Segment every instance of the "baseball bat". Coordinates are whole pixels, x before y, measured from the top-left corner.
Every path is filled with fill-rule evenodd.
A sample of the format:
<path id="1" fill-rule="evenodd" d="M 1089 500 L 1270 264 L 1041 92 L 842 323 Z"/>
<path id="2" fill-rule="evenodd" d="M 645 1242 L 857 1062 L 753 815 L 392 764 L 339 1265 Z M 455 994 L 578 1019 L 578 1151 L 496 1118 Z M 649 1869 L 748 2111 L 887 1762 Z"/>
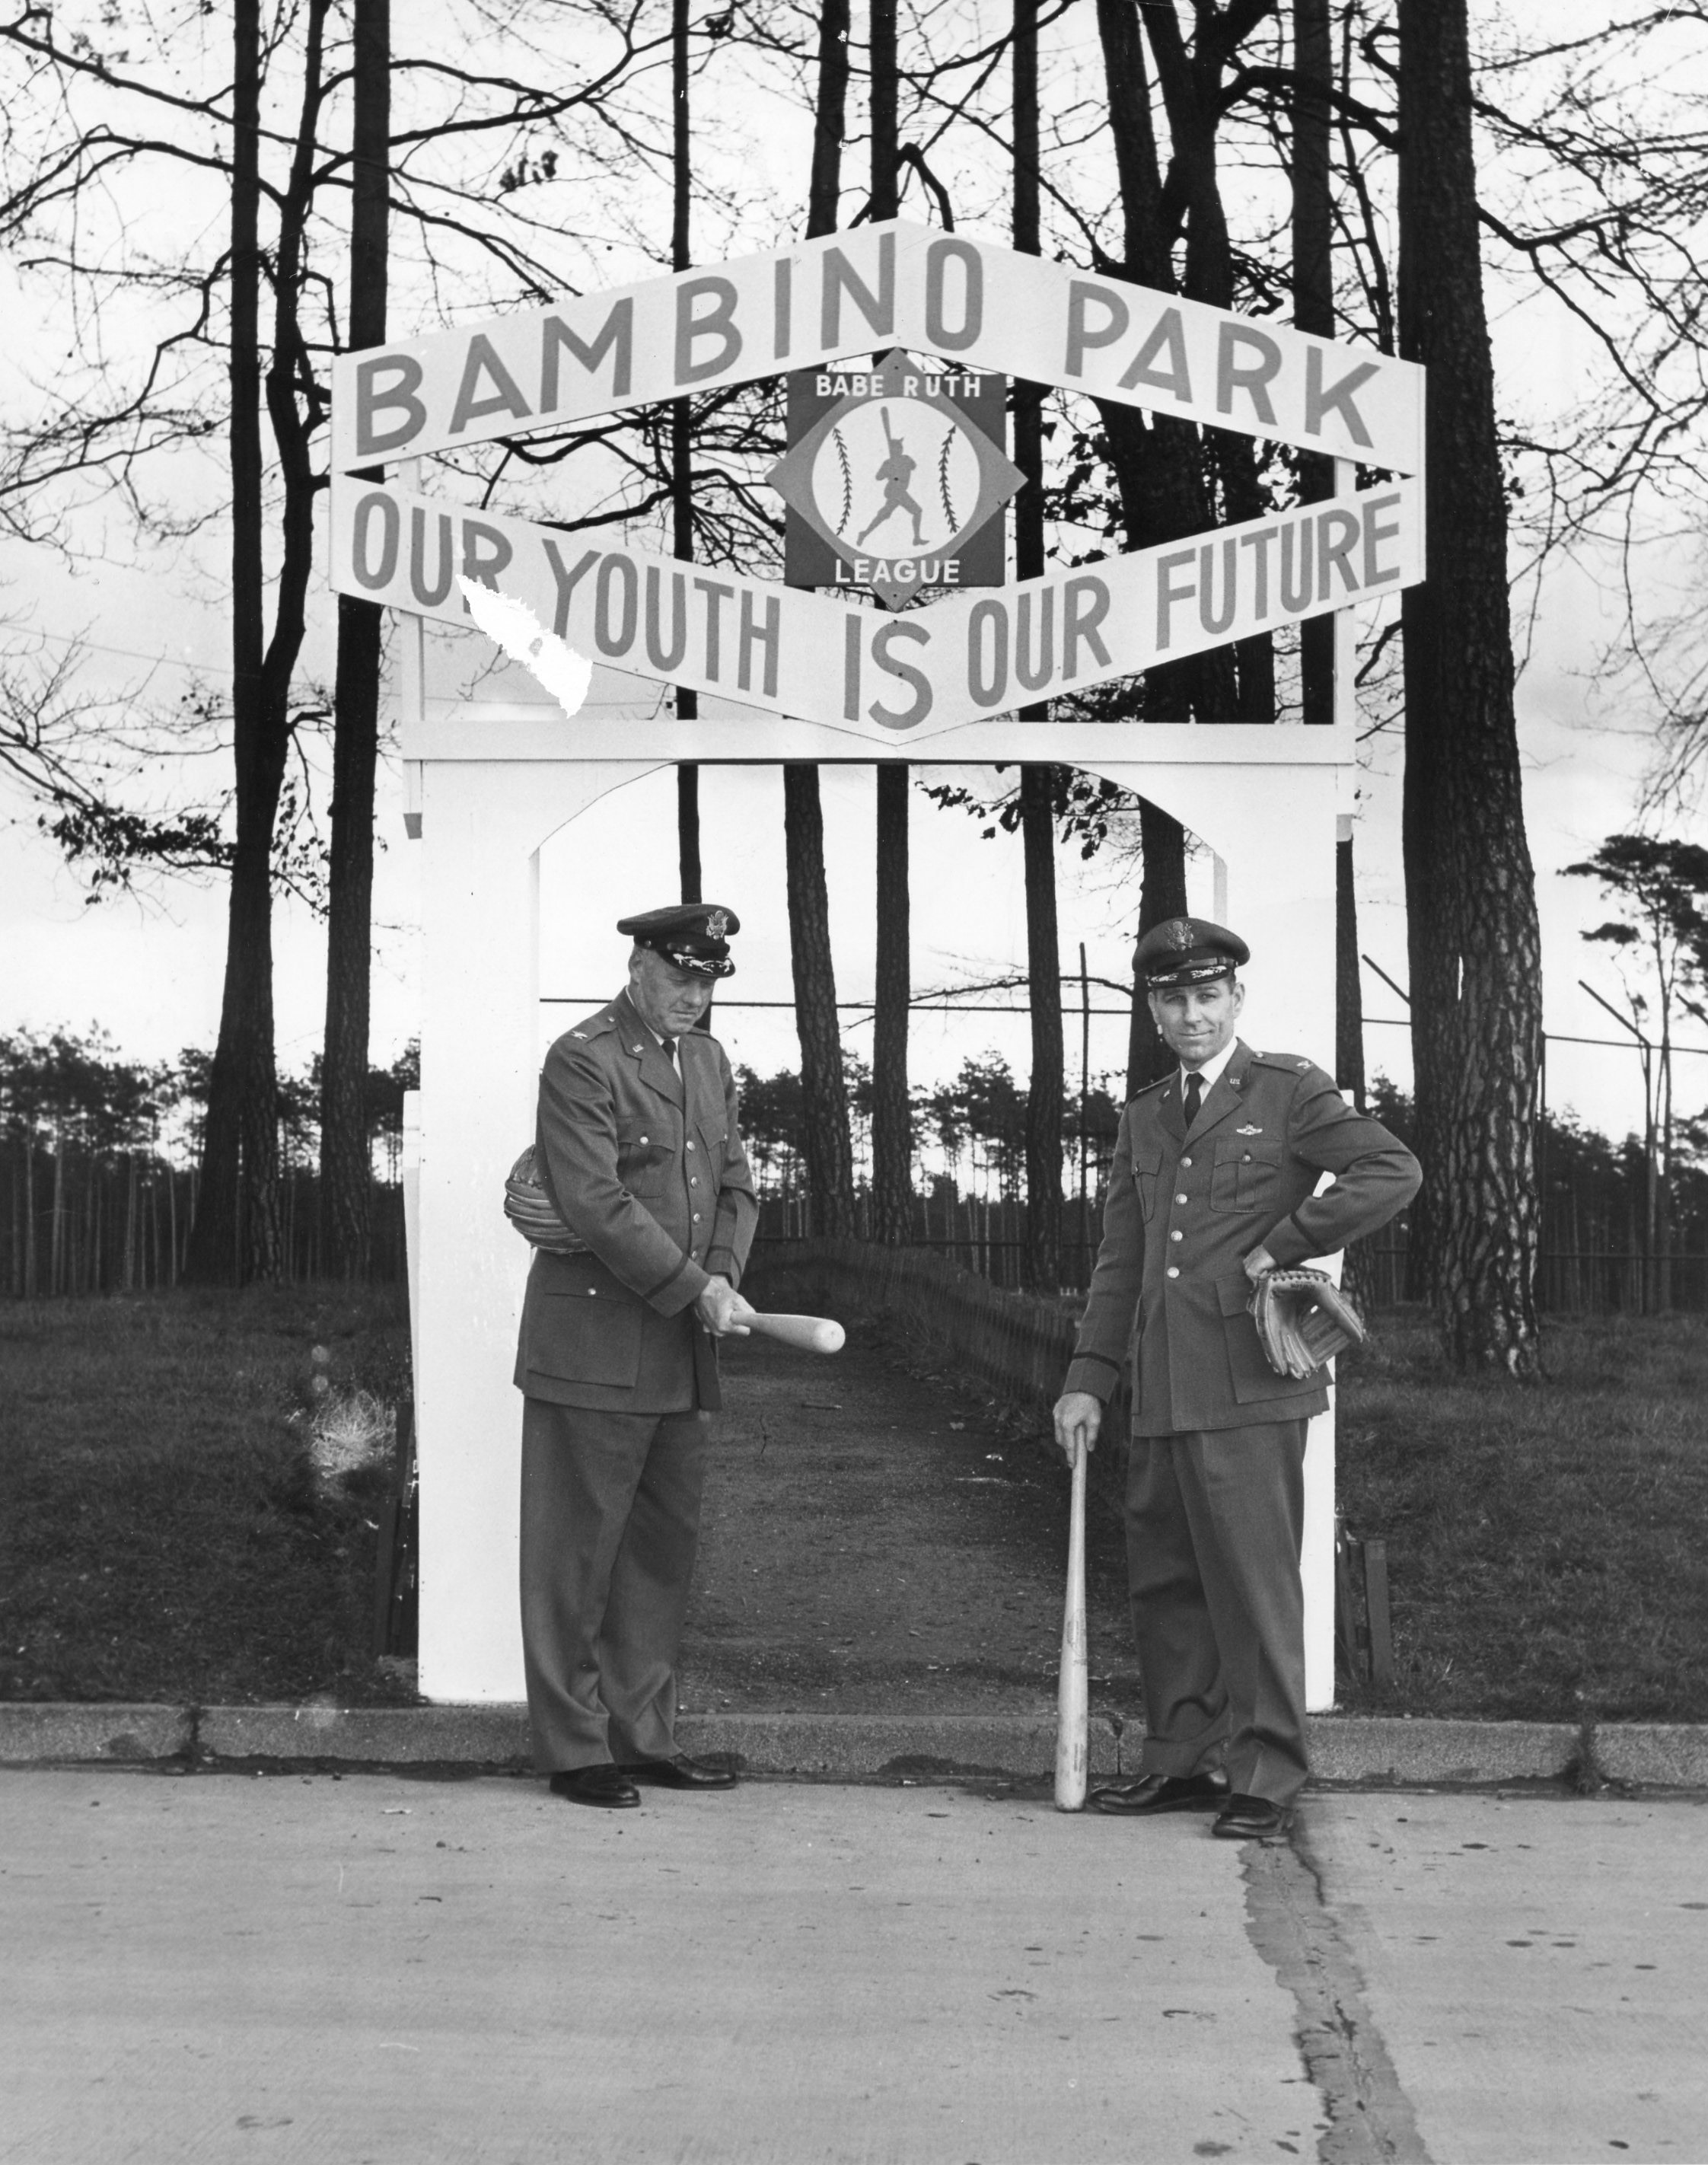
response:
<path id="1" fill-rule="evenodd" d="M 775 1314 L 754 1312 L 741 1319 L 752 1333 L 768 1336 L 800 1350 L 823 1355 L 833 1355 L 843 1347 L 845 1337 L 843 1327 L 833 1320 L 797 1314 Z"/>
<path id="2" fill-rule="evenodd" d="M 1084 1809 L 1087 1791 L 1088 1751 L 1088 1650 L 1085 1607 L 1085 1530 L 1086 1451 L 1082 1434 L 1075 1439 L 1073 1460 L 1068 1567 L 1059 1681 L 1058 1727 L 1054 1802 L 1059 1811 L 1077 1811 Z"/>

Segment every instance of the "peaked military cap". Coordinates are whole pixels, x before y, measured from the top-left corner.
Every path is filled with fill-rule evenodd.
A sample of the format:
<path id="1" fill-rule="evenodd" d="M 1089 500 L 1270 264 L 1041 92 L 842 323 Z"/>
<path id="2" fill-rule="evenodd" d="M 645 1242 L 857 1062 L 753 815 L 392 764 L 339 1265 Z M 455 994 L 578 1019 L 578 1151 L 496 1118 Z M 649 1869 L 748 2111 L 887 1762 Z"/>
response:
<path id="1" fill-rule="evenodd" d="M 1141 937 L 1135 950 L 1134 969 L 1151 991 L 1176 988 L 1229 977 L 1249 959 L 1249 947 L 1235 933 L 1209 921 L 1179 916 L 1158 924 Z"/>
<path id="2" fill-rule="evenodd" d="M 730 958 L 727 936 L 739 931 L 739 921 L 733 912 L 713 903 L 696 903 L 664 908 L 638 914 L 618 921 L 617 932 L 630 936 L 637 945 L 654 950 L 678 967 L 720 979 L 733 973 L 736 966 Z"/>

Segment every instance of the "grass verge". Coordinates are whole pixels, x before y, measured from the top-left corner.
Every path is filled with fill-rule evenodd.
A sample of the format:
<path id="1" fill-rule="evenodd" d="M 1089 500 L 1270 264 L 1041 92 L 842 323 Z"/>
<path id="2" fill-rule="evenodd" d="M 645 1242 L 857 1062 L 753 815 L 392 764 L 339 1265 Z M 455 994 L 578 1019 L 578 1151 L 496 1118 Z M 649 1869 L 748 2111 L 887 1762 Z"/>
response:
<path id="1" fill-rule="evenodd" d="M 1453 1374 L 1422 1311 L 1398 1311 L 1379 1318 L 1370 1346 L 1341 1362 L 1337 1470 L 1343 1521 L 1352 1533 L 1386 1540 L 1392 1589 L 1396 1683 L 1390 1694 L 1355 1684 L 1343 1694 L 1348 1705 L 1423 1715 L 1573 1720 L 1708 1720 L 1708 1565 L 1701 1536 L 1708 1518 L 1708 1330 L 1695 1318 L 1550 1319 L 1544 1339 L 1544 1382 L 1534 1388 Z"/>
<path id="2" fill-rule="evenodd" d="M 0 1320 L 0 1698 L 238 1703 L 334 1694 L 352 1704 L 409 1696 L 371 1657 L 372 1567 L 381 1468 L 314 1458 L 315 1374 L 328 1377 L 330 1400 L 398 1399 L 407 1372 L 407 1322 L 402 1290 L 321 1288 L 4 1305 Z M 1370 1348 L 1343 1363 L 1339 1407 L 1339 1494 L 1348 1529 L 1388 1542 L 1397 1673 L 1392 1693 L 1343 1688 L 1348 1706 L 1423 1715 L 1571 1720 L 1708 1720 L 1708 1331 L 1699 1320 L 1611 1319 L 1553 1322 L 1546 1335 L 1544 1383 L 1532 1389 L 1451 1374 L 1421 1313 L 1382 1316 Z M 886 1346 L 889 1364 L 907 1370 L 908 1348 Z M 965 1618 L 970 1646 L 985 1627 Z"/>
<path id="3" fill-rule="evenodd" d="M 360 1388 L 394 1405 L 407 1377 L 407 1320 L 402 1289 L 325 1287 L 5 1304 L 0 1318 L 0 1699 L 222 1703 L 302 1699 L 324 1691 L 355 1704 L 407 1695 L 373 1663 L 371 1637 L 376 1507 L 390 1475 L 384 1463 L 320 1471 L 312 1446 L 316 1410 L 352 1400 Z"/>

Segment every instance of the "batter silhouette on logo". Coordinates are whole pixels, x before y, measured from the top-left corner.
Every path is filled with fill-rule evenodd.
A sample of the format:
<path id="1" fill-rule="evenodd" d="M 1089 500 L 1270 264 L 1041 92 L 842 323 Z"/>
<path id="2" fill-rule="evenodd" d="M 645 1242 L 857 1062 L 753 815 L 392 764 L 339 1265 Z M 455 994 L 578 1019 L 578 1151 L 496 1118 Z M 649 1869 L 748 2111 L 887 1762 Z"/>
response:
<path id="1" fill-rule="evenodd" d="M 918 462 L 906 453 L 905 440 L 897 437 L 892 429 L 887 408 L 880 408 L 880 416 L 889 448 L 889 454 L 876 470 L 875 477 L 884 483 L 885 494 L 878 512 L 857 539 L 855 547 L 862 547 L 871 533 L 895 511 L 904 509 L 911 515 L 913 527 L 913 547 L 922 548 L 922 508 L 909 493 L 908 484 Z"/>

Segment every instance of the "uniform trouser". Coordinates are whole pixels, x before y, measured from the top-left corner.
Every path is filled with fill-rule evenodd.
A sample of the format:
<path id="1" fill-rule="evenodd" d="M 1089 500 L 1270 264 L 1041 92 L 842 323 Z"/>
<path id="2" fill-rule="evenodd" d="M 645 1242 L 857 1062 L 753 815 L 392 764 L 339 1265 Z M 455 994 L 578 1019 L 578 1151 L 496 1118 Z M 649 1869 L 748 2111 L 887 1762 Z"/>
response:
<path id="1" fill-rule="evenodd" d="M 1133 1439 L 1129 1460 L 1127 1525 L 1129 1589 L 1148 1717 L 1141 1771 L 1178 1776 L 1222 1764 L 1234 1791 L 1288 1804 L 1307 1776 L 1301 1558 L 1305 1420 Z"/>
<path id="2" fill-rule="evenodd" d="M 591 1411 L 524 1399 L 520 1554 L 521 1609 L 526 1680 L 536 1765 L 544 1772 L 669 1757 L 675 1754 L 675 1668 L 696 1550 L 711 1415 L 695 1410 L 660 1415 Z"/>

